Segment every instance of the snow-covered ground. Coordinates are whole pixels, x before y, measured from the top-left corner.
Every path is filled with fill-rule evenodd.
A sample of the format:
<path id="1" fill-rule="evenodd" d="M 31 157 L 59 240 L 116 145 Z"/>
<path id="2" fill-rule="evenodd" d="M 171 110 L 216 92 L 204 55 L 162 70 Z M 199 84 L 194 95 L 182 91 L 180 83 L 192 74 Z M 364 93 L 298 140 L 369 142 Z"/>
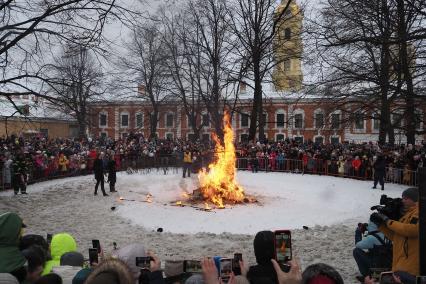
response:
<path id="1" fill-rule="evenodd" d="M 77 177 L 45 182 L 28 186 L 28 196 L 14 196 L 12 191 L 0 192 L 0 212 L 13 211 L 21 215 L 28 226 L 25 232 L 39 234 L 68 232 L 75 237 L 79 246 L 78 250 L 86 255 L 92 239 L 100 239 L 107 253 L 112 250 L 112 243 L 116 242 L 119 247 L 129 243 L 142 242 L 146 248 L 154 250 L 162 260 L 173 259 L 200 259 L 201 257 L 218 255 L 231 257 L 236 252 L 243 252 L 243 257 L 250 265 L 255 263 L 252 243 L 255 233 L 260 230 L 292 229 L 293 249 L 294 255 L 301 260 L 302 267 L 319 262 L 327 263 L 335 267 L 341 274 L 347 283 L 356 283 L 357 268 L 352 256 L 354 230 L 358 222 L 365 222 L 371 213 L 370 206 L 378 203 L 382 191 L 371 189 L 371 182 L 339 178 L 295 174 L 238 172 L 238 180 L 248 193 L 256 196 L 261 204 L 240 205 L 206 212 L 189 207 L 177 207 L 169 205 L 171 201 L 182 200 L 181 194 L 184 190 L 191 192 L 198 184 L 195 176 L 190 179 L 181 179 L 181 173 L 164 175 L 155 171 L 148 174 L 118 174 L 117 193 L 113 193 L 109 197 L 93 196 L 94 176 Z M 392 197 L 400 196 L 404 186 L 386 184 L 384 193 Z M 152 194 L 153 203 L 143 202 L 147 193 Z M 119 196 L 134 201 L 119 200 Z M 161 233 L 155 230 L 160 227 L 165 231 Z M 308 230 L 302 229 L 302 225 L 309 226 Z"/>
<path id="2" fill-rule="evenodd" d="M 190 192 L 198 186 L 197 176 L 193 176 L 189 179 L 182 179 L 180 174 L 166 175 L 160 173 L 124 175 L 118 189 L 123 198 L 137 201 L 124 201 L 117 209 L 117 213 L 135 223 L 150 229 L 161 227 L 165 230 L 176 233 L 192 233 L 203 232 L 220 233 L 225 232 L 241 234 L 247 233 L 254 234 L 260 230 L 281 229 L 300 229 L 304 225 L 310 227 L 317 225 L 330 225 L 360 220 L 366 220 L 371 212 L 369 208 L 373 205 L 377 204 L 383 191 L 371 189 L 371 182 L 323 176 L 315 176 L 280 173 L 254 173 L 241 171 L 237 175 L 239 182 L 248 194 L 255 196 L 261 202 L 249 204 L 229 206 L 222 210 L 218 209 L 208 212 L 199 211 L 190 207 L 182 207 L 170 206 L 170 202 L 181 200 L 185 203 L 182 192 Z M 400 196 L 403 188 L 396 185 L 386 185 L 386 194 L 392 197 Z M 148 193 L 152 195 L 153 203 L 140 202 L 145 200 Z M 148 219 L 147 216 L 156 216 Z"/>

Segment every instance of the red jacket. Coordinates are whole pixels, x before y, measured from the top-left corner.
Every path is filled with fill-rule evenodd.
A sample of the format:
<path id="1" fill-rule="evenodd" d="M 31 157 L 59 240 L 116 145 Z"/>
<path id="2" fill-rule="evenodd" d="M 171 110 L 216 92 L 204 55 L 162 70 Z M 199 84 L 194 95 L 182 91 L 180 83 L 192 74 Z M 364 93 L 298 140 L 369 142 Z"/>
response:
<path id="1" fill-rule="evenodd" d="M 355 170 L 359 170 L 360 167 L 362 162 L 361 161 L 360 159 L 355 159 L 352 161 L 352 165 Z"/>

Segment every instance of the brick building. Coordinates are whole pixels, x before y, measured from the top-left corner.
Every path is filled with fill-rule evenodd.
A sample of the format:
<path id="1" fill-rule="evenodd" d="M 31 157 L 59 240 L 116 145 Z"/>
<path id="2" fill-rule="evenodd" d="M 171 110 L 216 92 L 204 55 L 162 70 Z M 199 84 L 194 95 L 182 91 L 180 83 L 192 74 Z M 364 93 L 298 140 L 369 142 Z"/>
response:
<path id="1" fill-rule="evenodd" d="M 378 141 L 379 121 L 372 118 L 368 120 L 369 113 L 357 114 L 359 108 L 349 103 L 337 109 L 332 101 L 326 101 L 317 96 L 303 96 L 299 93 L 283 96 L 277 92 L 275 98 L 273 93 L 268 94 L 264 102 L 266 120 L 265 135 L 270 140 L 281 140 L 287 138 L 316 141 L 326 143 L 336 143 L 344 141 L 366 142 L 366 141 Z M 90 134 L 95 137 L 105 136 L 116 139 L 124 137 L 131 133 L 143 133 L 145 137 L 149 137 L 150 132 L 149 117 L 151 110 L 149 102 L 140 100 L 132 101 L 117 101 L 98 103 L 91 106 L 91 117 Z M 159 119 L 157 126 L 157 136 L 161 139 L 172 138 L 192 139 L 193 134 L 184 111 L 178 102 L 169 102 L 168 104 L 160 108 Z M 251 103 L 250 94 L 241 94 L 239 102 L 232 116 L 232 125 L 238 141 L 245 141 L 249 130 Z M 211 139 L 210 117 L 207 112 L 197 118 L 197 123 L 205 125 L 200 135 L 200 139 Z M 417 112 L 423 118 L 416 127 L 420 130 L 424 128 L 426 105 L 418 106 Z M 396 131 L 396 143 L 405 143 L 405 133 Z M 415 139 L 419 142 L 426 139 L 426 135 L 418 135 Z M 393 119 L 397 119 L 396 115 Z"/>

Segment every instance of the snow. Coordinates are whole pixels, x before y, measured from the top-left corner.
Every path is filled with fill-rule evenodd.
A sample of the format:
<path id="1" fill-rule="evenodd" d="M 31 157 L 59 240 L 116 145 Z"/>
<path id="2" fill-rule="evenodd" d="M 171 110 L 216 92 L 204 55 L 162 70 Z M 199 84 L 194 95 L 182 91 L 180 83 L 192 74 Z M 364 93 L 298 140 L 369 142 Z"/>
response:
<path id="1" fill-rule="evenodd" d="M 134 201 L 121 201 L 117 209 L 118 214 L 136 224 L 154 230 L 161 226 L 165 231 L 176 233 L 195 233 L 200 232 L 219 233 L 226 232 L 236 234 L 254 234 L 260 230 L 289 229 L 299 229 L 303 226 L 312 227 L 316 225 L 327 226 L 348 222 L 352 220 L 367 220 L 371 213 L 370 206 L 378 204 L 382 191 L 371 189 L 372 182 L 333 177 L 282 173 L 255 173 L 240 171 L 237 176 L 239 182 L 248 194 L 256 196 L 260 204 L 227 205 L 225 209 L 216 209 L 211 212 L 200 211 L 188 206 L 184 207 L 171 206 L 170 202 L 181 200 L 185 203 L 182 192 L 189 192 L 198 187 L 198 179 L 194 175 L 189 178 L 183 179 L 180 174 L 172 174 L 164 175 L 160 172 L 152 172 L 148 174 L 121 174 L 118 178 L 119 183 L 118 188 L 120 197 Z M 404 187 L 396 185 L 387 185 L 384 193 L 392 197 L 399 197 Z M 144 202 L 148 193 L 153 194 L 153 203 Z M 156 216 L 148 219 L 147 216 Z"/>
<path id="2" fill-rule="evenodd" d="M 294 256 L 300 259 L 302 269 L 312 264 L 321 262 L 329 264 L 337 269 L 346 283 L 358 283 L 355 277 L 359 273 L 352 255 L 354 244 L 354 232 L 358 222 L 366 222 L 371 213 L 370 206 L 377 204 L 382 193 L 395 197 L 400 196 L 404 186 L 385 184 L 385 192 L 371 189 L 372 182 L 340 178 L 309 175 L 278 173 L 253 173 L 242 171 L 237 172 L 237 178 L 248 193 L 256 195 L 262 205 L 243 205 L 212 212 L 199 211 L 190 207 L 173 207 L 169 202 L 179 198 L 182 190 L 190 191 L 198 186 L 197 177 L 182 179 L 180 170 L 174 174 L 165 175 L 160 171 L 152 171 L 129 175 L 122 173 L 118 174 L 117 193 L 110 193 L 110 197 L 93 196 L 94 179 L 92 175 L 47 181 L 27 186 L 29 195 L 20 195 L 14 196 L 12 191 L 0 192 L 0 212 L 12 211 L 18 213 L 27 225 L 25 234 L 41 234 L 67 232 L 74 236 L 78 244 L 78 250 L 86 256 L 92 239 L 99 239 L 108 255 L 113 249 L 113 241 L 120 247 L 133 243 L 143 243 L 146 248 L 154 251 L 163 260 L 200 259 L 204 257 L 218 255 L 231 257 L 236 252 L 242 253 L 249 266 L 256 263 L 253 250 L 253 239 L 256 232 L 263 229 L 275 230 L 289 228 L 292 234 Z M 119 197 L 143 201 L 147 192 L 153 195 L 153 203 L 130 201 L 119 201 Z M 159 227 L 164 228 L 162 233 L 156 232 Z M 302 225 L 307 225 L 310 229 L 302 229 Z M 224 231 L 232 233 L 215 234 Z"/>

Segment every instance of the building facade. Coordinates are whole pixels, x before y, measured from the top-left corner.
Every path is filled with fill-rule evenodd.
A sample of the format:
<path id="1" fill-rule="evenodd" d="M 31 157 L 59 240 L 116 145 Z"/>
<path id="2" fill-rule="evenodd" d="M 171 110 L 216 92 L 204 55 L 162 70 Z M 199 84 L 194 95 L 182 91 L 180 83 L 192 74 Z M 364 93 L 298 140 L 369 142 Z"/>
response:
<path id="1" fill-rule="evenodd" d="M 302 98 L 294 96 L 294 98 L 278 98 L 264 99 L 264 114 L 266 123 L 265 134 L 267 139 L 276 141 L 288 138 L 303 141 L 312 141 L 324 143 L 337 143 L 345 141 L 362 142 L 377 141 L 379 133 L 379 121 L 373 118 L 373 114 L 370 115 L 371 119 L 364 117 L 369 117 L 367 113 L 357 116 L 358 106 L 348 104 L 336 110 L 334 102 L 321 100 L 317 97 L 306 97 Z M 149 116 L 152 111 L 149 102 L 140 101 L 106 102 L 91 105 L 91 117 L 90 134 L 94 137 L 109 137 L 116 139 L 125 137 L 131 133 L 143 133 L 146 138 L 150 136 Z M 157 137 L 161 139 L 193 139 L 193 133 L 183 108 L 176 102 L 172 102 L 160 108 L 159 119 L 157 126 Z M 241 99 L 232 115 L 232 124 L 237 142 L 247 140 L 250 122 L 251 99 Z M 210 124 L 210 115 L 205 112 L 197 118 L 197 125 L 204 124 L 199 139 L 210 140 L 213 129 Z M 418 113 L 423 119 L 418 123 L 417 130 L 424 129 L 426 105 L 417 108 Z M 405 143 L 405 137 L 403 132 L 396 130 L 396 143 Z M 416 136 L 417 143 L 426 140 L 426 134 Z M 400 118 L 394 116 L 395 120 Z"/>

